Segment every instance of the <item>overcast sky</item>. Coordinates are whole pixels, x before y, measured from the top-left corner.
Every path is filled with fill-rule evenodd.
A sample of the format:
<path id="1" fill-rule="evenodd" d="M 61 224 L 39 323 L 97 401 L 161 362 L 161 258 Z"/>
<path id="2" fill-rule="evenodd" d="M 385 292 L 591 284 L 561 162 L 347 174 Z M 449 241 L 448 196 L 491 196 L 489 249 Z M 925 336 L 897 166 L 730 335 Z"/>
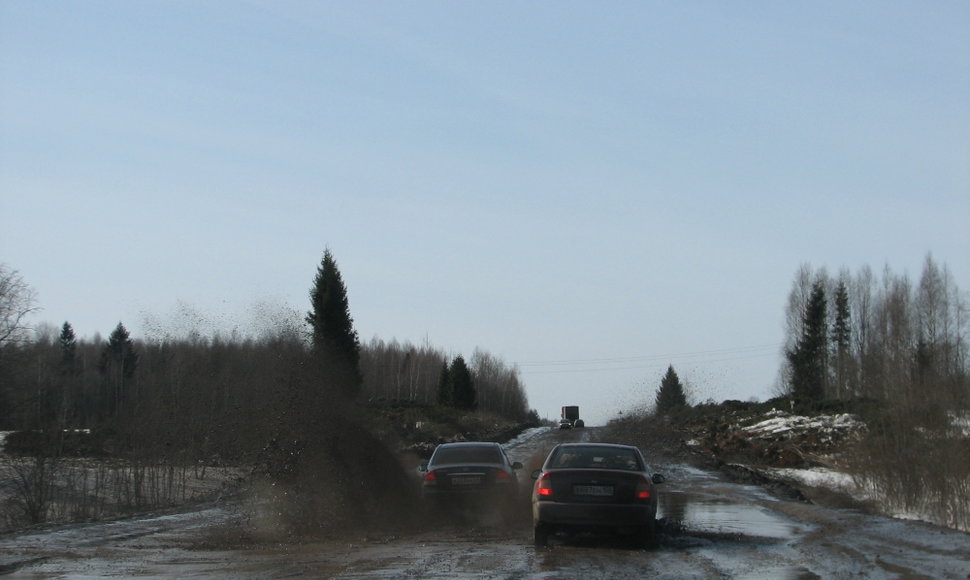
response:
<path id="1" fill-rule="evenodd" d="M 0 258 L 38 292 L 38 323 L 70 323 L 81 337 L 106 336 L 120 320 L 137 337 L 196 325 L 199 330 L 252 329 L 286 311 L 306 312 L 312 278 L 327 246 L 338 261 L 360 337 L 425 343 L 470 357 L 476 346 L 519 366 L 532 407 L 548 418 L 574 403 L 593 424 L 651 400 L 669 363 L 690 386 L 695 400 L 770 398 L 781 361 L 785 303 L 798 266 L 891 269 L 918 278 L 926 254 L 949 267 L 962 291 L 970 289 L 970 2 L 798 2 L 265 2 L 0 0 Z"/>

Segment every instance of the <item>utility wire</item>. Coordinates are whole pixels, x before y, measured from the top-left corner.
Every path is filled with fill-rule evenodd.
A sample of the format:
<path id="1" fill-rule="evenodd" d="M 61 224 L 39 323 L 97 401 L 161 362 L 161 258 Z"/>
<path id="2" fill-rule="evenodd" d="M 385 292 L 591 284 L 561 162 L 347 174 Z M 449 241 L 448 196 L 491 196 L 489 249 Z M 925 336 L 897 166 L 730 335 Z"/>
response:
<path id="1" fill-rule="evenodd" d="M 523 374 L 541 374 L 630 370 L 659 366 L 677 360 L 691 360 L 702 359 L 697 362 L 710 363 L 725 362 L 776 355 L 782 343 L 688 352 L 662 355 L 647 355 L 606 358 L 538 361 L 527 361 L 515 363 L 522 369 Z"/>

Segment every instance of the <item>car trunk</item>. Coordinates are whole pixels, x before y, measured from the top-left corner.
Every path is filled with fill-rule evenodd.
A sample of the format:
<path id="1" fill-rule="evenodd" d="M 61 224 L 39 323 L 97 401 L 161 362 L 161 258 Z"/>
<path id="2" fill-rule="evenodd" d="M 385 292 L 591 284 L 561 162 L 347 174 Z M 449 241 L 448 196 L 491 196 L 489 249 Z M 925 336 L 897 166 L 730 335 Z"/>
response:
<path id="1" fill-rule="evenodd" d="M 435 468 L 436 483 L 439 490 L 449 490 L 454 491 L 487 489 L 493 487 L 495 483 L 497 469 L 489 466 L 456 466 Z"/>
<path id="2" fill-rule="evenodd" d="M 552 500 L 559 502 L 600 504 L 623 504 L 636 503 L 636 486 L 644 481 L 639 473 L 606 470 L 582 469 L 580 470 L 556 470 L 549 473 L 552 490 Z"/>

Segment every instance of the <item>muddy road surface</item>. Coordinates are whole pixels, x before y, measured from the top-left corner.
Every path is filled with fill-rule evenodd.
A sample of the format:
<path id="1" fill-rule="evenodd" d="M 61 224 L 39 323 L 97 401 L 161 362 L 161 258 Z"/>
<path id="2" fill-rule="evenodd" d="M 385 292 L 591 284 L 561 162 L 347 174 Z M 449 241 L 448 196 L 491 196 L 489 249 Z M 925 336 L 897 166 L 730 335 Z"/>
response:
<path id="1" fill-rule="evenodd" d="M 521 519 L 505 523 L 497 516 L 469 514 L 431 526 L 421 521 L 410 527 L 351 531 L 303 544 L 240 540 L 236 533 L 245 517 L 241 506 L 228 505 L 187 512 L 104 523 L 67 526 L 0 538 L 0 575 L 17 578 L 173 577 L 186 578 L 583 578 L 941 578 L 970 579 L 970 535 L 920 523 L 884 518 L 852 510 L 831 508 L 779 497 L 759 487 L 733 483 L 719 475 L 676 462 L 654 461 L 654 471 L 664 473 L 669 481 L 660 487 L 660 546 L 649 550 L 636 548 L 617 537 L 554 538 L 549 548 L 534 548 L 527 504 Z M 531 431 L 508 445 L 510 457 L 525 464 L 521 481 L 524 494 L 531 488 L 530 473 L 558 441 L 598 438 L 599 430 L 591 428 L 564 432 L 551 429 Z"/>

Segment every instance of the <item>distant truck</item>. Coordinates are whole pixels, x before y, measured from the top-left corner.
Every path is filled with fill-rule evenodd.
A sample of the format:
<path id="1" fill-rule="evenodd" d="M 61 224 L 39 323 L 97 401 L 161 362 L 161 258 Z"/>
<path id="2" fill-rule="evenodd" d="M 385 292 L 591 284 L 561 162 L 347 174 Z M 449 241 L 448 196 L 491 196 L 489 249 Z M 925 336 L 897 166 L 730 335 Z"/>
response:
<path id="1" fill-rule="evenodd" d="M 580 428 L 584 427 L 584 421 L 579 418 L 579 406 L 563 406 L 561 412 L 560 429 Z"/>

